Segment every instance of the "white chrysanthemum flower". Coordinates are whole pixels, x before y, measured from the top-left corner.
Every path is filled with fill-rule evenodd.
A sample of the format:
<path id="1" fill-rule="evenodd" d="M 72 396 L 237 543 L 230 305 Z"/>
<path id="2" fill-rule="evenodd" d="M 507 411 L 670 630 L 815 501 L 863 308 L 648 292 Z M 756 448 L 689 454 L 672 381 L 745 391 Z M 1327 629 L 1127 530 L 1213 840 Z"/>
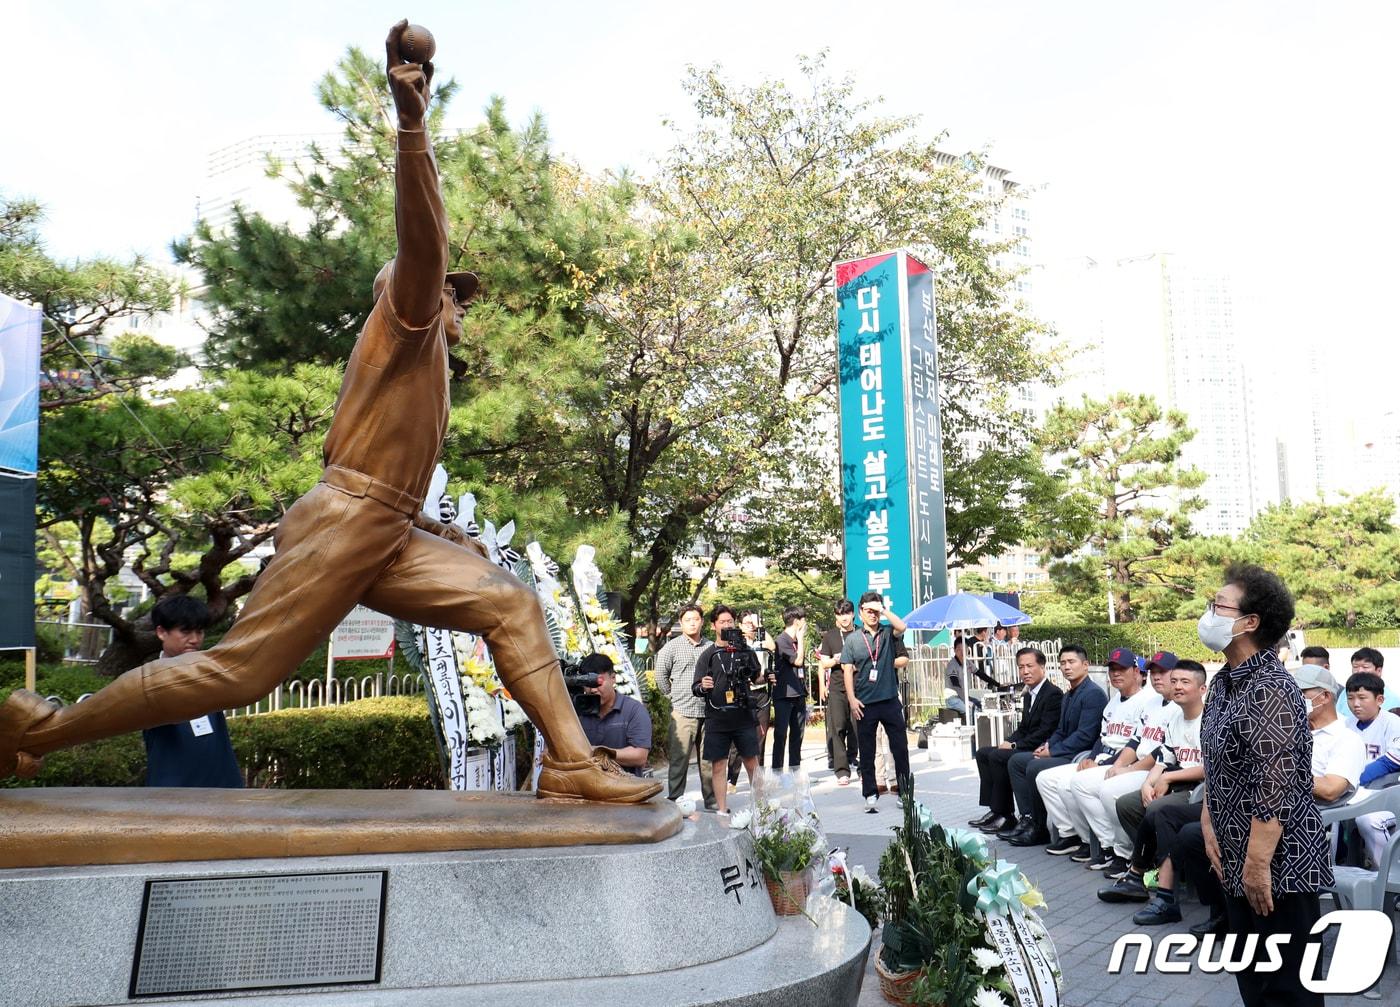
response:
<path id="1" fill-rule="evenodd" d="M 730 825 L 731 828 L 740 830 L 748 828 L 752 818 L 752 814 L 750 810 L 743 810 L 732 815 Z"/>
<path id="2" fill-rule="evenodd" d="M 974 995 L 974 1007 L 1009 1007 L 999 992 L 986 987 L 980 987 Z"/>
<path id="3" fill-rule="evenodd" d="M 513 700 L 503 700 L 503 707 L 505 715 L 504 724 L 506 731 L 512 730 L 526 723 L 528 719 L 519 704 Z"/>
<path id="4" fill-rule="evenodd" d="M 984 948 L 974 948 L 971 952 L 979 969 L 984 972 L 1003 965 L 1003 960 L 997 952 Z"/>

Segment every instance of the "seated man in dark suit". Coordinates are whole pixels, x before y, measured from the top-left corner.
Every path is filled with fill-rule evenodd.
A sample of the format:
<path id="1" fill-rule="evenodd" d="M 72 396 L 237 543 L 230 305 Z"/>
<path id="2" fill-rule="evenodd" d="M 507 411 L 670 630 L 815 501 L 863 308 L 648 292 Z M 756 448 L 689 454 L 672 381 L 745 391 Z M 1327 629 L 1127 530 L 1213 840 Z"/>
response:
<path id="1" fill-rule="evenodd" d="M 986 832 L 992 833 L 1016 824 L 1009 771 L 1010 760 L 1018 753 L 1028 753 L 1040 747 L 1051 735 L 1059 722 L 1063 695 L 1059 688 L 1046 680 L 1046 657 L 1040 650 L 1027 647 L 1016 652 L 1016 663 L 1024 688 L 1022 715 L 1017 730 L 999 745 L 982 747 L 976 753 L 980 782 L 979 802 L 990 809 L 986 815 L 968 823 Z"/>
<path id="2" fill-rule="evenodd" d="M 997 836 L 1016 846 L 1043 845 L 1050 842 L 1046 809 L 1035 780 L 1039 773 L 1051 768 L 1069 763 L 1072 759 L 1091 750 L 1100 735 L 1107 696 L 1103 689 L 1088 678 L 1089 667 L 1086 651 L 1078 643 L 1063 646 L 1059 656 L 1061 673 L 1070 687 L 1063 699 L 1057 728 L 1042 745 L 1030 752 L 1016 752 L 1008 762 L 1008 771 L 1021 817 L 1017 824 L 998 831 Z"/>

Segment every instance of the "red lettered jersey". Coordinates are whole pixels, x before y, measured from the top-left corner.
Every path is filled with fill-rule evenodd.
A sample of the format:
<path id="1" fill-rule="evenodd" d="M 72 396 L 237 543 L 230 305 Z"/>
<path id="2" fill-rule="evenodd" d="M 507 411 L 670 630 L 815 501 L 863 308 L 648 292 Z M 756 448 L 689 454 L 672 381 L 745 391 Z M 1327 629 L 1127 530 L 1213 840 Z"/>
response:
<path id="1" fill-rule="evenodd" d="M 1202 717 L 1198 715 L 1194 720 L 1187 720 L 1181 708 L 1173 704 L 1173 713 L 1166 723 L 1165 739 L 1162 744 L 1163 753 L 1160 759 L 1172 769 L 1178 770 L 1191 768 L 1202 765 L 1203 757 L 1200 738 Z"/>
<path id="2" fill-rule="evenodd" d="M 1149 701 L 1142 726 L 1137 734 L 1127 742 L 1135 751 L 1139 759 L 1149 756 L 1160 757 L 1159 749 L 1166 737 L 1166 726 L 1174 711 L 1181 709 L 1169 700 L 1164 700 L 1153 690 L 1144 689 L 1143 693 L 1149 693 L 1156 703 Z"/>
<path id="3" fill-rule="evenodd" d="M 1137 693 L 1125 700 L 1116 691 L 1105 707 L 1102 718 L 1101 743 L 1108 751 L 1099 757 L 1100 762 L 1111 763 L 1122 748 L 1141 731 L 1148 714 L 1157 707 L 1160 697 L 1153 689 L 1140 689 Z"/>

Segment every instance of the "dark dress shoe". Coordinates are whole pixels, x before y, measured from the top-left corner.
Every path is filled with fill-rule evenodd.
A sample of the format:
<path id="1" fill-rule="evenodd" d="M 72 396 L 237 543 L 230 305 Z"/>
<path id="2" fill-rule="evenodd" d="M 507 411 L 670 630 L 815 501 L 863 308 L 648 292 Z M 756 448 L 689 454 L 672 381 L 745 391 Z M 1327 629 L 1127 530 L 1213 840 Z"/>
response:
<path id="1" fill-rule="evenodd" d="M 997 814 L 993 816 L 985 825 L 979 827 L 980 831 L 990 834 L 994 834 L 1003 829 L 1009 827 L 1014 827 L 1016 824 L 1015 819 Z"/>
<path id="2" fill-rule="evenodd" d="M 1200 923 L 1194 924 L 1189 928 L 1189 932 L 1198 938 L 1202 938 L 1210 934 L 1221 936 L 1227 932 L 1227 918 L 1225 912 L 1221 911 L 1211 915 L 1208 919 Z"/>
<path id="3" fill-rule="evenodd" d="M 1028 847 L 1044 845 L 1049 843 L 1051 838 L 1047 829 L 1033 824 L 1028 830 L 1021 830 L 1009 837 L 1007 841 L 1011 845 L 1019 847 Z"/>
<path id="4" fill-rule="evenodd" d="M 989 811 L 978 819 L 969 820 L 968 824 L 975 828 L 981 828 L 985 826 L 995 819 L 1003 817 L 993 811 Z"/>
<path id="5" fill-rule="evenodd" d="M 997 839 L 1007 840 L 1013 835 L 1028 828 L 1030 824 L 1030 819 L 1023 817 L 1015 820 L 1010 820 L 1009 824 L 996 832 Z"/>

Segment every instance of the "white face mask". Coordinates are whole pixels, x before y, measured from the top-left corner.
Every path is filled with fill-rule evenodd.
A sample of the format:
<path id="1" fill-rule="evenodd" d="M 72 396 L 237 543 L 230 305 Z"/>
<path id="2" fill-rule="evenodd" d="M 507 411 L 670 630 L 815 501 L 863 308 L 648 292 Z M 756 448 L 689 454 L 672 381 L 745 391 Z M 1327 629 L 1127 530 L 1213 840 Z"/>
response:
<path id="1" fill-rule="evenodd" d="M 1198 622 L 1198 635 L 1201 643 L 1213 652 L 1223 652 L 1238 634 L 1232 632 L 1234 624 L 1238 620 L 1215 613 L 1208 608 Z"/>

